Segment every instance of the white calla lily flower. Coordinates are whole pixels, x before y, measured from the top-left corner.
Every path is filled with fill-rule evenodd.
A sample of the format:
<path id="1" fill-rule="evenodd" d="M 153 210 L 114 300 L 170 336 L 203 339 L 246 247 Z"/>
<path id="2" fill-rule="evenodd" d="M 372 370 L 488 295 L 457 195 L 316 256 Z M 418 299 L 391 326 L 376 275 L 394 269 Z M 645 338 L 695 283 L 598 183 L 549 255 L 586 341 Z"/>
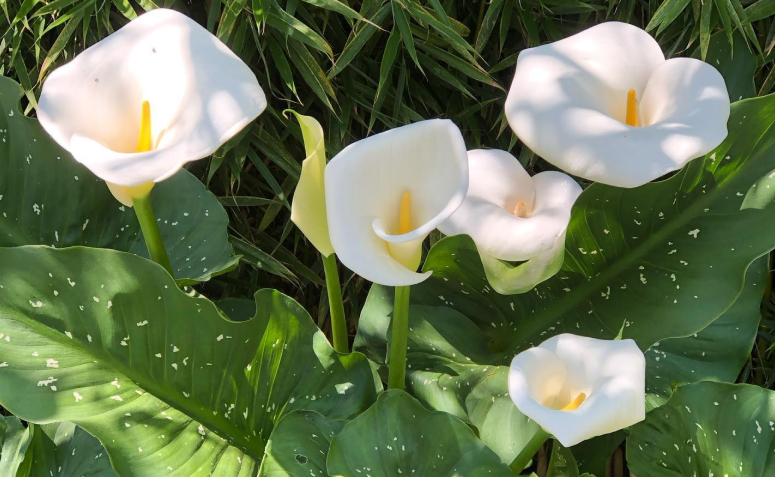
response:
<path id="1" fill-rule="evenodd" d="M 123 203 L 128 200 L 137 185 L 146 195 L 152 185 L 171 176 L 188 162 L 209 156 L 259 115 L 266 107 L 266 98 L 251 69 L 213 35 L 183 14 L 167 9 L 156 9 L 143 14 L 119 30 L 75 57 L 72 61 L 52 72 L 44 83 L 37 111 L 40 122 L 53 139 L 96 175 L 112 185 L 111 189 Z"/>
<path id="2" fill-rule="evenodd" d="M 722 75 L 710 64 L 691 58 L 666 59 L 657 43 L 647 32 L 628 24 L 609 21 L 562 40 L 522 51 L 519 56 L 515 76 L 506 101 L 506 116 L 512 128 L 522 142 L 544 159 L 567 172 L 590 180 L 621 187 L 636 187 L 682 167 L 690 160 L 704 155 L 716 148 L 727 135 L 726 125 L 730 112 L 730 100 Z"/>
<path id="3" fill-rule="evenodd" d="M 635 424 L 645 419 L 645 356 L 633 340 L 601 340 L 569 334 L 561 334 L 548 339 L 540 345 L 522 352 L 512 360 L 509 375 L 509 393 L 512 400 L 521 412 L 537 423 L 547 432 L 553 435 L 564 447 L 570 447 L 590 438 L 610 433 Z"/>
<path id="4" fill-rule="evenodd" d="M 447 235 L 467 234 L 473 239 L 479 252 L 489 281 L 495 290 L 504 294 L 522 293 L 531 289 L 538 283 L 554 275 L 561 267 L 564 254 L 565 235 L 573 205 L 583 189 L 569 175 L 553 171 L 543 172 L 531 177 L 513 155 L 501 150 L 473 150 L 468 152 L 469 166 L 469 188 L 465 200 L 453 215 L 438 228 Z M 500 260 L 527 262 L 512 267 Z"/>
<path id="5" fill-rule="evenodd" d="M 325 168 L 325 192 L 330 240 L 341 262 L 356 273 L 375 283 L 390 286 L 408 286 L 424 281 L 432 272 L 416 273 L 421 257 L 422 241 L 461 205 L 468 187 L 468 164 L 464 140 L 458 128 L 449 120 L 434 119 L 419 122 L 387 131 L 351 144 L 332 159 Z"/>

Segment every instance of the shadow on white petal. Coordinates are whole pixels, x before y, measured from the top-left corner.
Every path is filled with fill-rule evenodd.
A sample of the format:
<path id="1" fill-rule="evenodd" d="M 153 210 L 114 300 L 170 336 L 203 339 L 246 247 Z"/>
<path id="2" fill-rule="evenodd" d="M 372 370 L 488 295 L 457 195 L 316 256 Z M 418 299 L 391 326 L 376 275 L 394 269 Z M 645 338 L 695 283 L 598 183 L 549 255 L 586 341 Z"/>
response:
<path id="1" fill-rule="evenodd" d="M 691 58 L 677 58 L 665 61 L 656 41 L 645 32 L 631 25 L 611 22 L 595 26 L 585 31 L 557 42 L 525 50 L 520 54 L 514 79 L 506 103 L 506 115 L 514 132 L 534 152 L 563 170 L 586 179 L 620 187 L 636 187 L 683 167 L 687 162 L 711 151 L 724 140 L 729 112 L 729 99 L 722 75 L 710 65 Z M 640 128 L 625 124 L 628 90 L 634 90 L 640 106 Z"/>
<path id="2" fill-rule="evenodd" d="M 570 220 L 572 208 L 582 189 L 571 177 L 559 172 L 549 171 L 530 177 L 515 157 L 507 152 L 499 150 L 473 150 L 468 152 L 469 162 L 469 190 L 463 203 L 453 215 L 438 228 L 447 235 L 468 235 L 474 241 L 490 285 L 500 294 L 513 294 L 527 292 L 560 270 L 564 255 L 565 233 Z M 506 262 L 524 262 L 517 265 Z"/>
<path id="3" fill-rule="evenodd" d="M 518 354 L 512 361 L 509 373 L 509 393 L 512 400 L 522 413 L 535 421 L 567 447 L 593 437 L 617 431 L 643 420 L 645 416 L 645 357 L 633 340 L 602 340 L 569 334 L 561 334 L 548 339 L 540 345 Z M 582 392 L 586 397 L 575 410 L 560 410 L 575 398 Z"/>
<path id="4" fill-rule="evenodd" d="M 325 172 L 327 212 L 331 242 L 341 262 L 356 273 L 373 282 L 391 286 L 416 284 L 426 279 L 431 273 L 416 274 L 422 240 L 459 207 L 468 188 L 468 165 L 464 141 L 457 127 L 449 120 L 427 120 L 394 129 L 351 144 L 330 161 Z"/>

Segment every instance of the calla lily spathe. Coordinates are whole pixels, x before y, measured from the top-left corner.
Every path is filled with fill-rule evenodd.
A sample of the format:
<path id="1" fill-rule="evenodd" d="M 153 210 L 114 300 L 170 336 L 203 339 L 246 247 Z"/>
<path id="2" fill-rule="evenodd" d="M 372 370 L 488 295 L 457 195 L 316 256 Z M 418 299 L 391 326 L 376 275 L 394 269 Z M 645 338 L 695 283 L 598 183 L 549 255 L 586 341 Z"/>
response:
<path id="1" fill-rule="evenodd" d="M 553 435 L 566 448 L 596 436 L 610 433 L 632 425 L 645 419 L 645 356 L 633 340 L 601 340 L 569 334 L 561 334 L 548 339 L 540 345 L 522 352 L 513 359 L 509 373 L 509 393 L 512 400 L 522 413 L 537 423 L 547 432 Z"/>
<path id="2" fill-rule="evenodd" d="M 266 106 L 266 98 L 251 69 L 208 31 L 184 15 L 169 9 L 156 9 L 143 14 L 119 30 L 75 57 L 72 61 L 52 72 L 44 83 L 37 111 L 40 122 L 52 138 L 100 178 L 115 186 L 110 188 L 115 192 L 122 187 L 144 186 L 167 179 L 188 162 L 209 156 L 262 112 Z M 150 132 L 147 151 L 141 148 L 139 139 L 146 127 Z M 145 119 L 146 106 L 149 113 Z"/>
<path id="3" fill-rule="evenodd" d="M 568 175 L 554 171 L 543 172 L 531 177 L 514 156 L 503 150 L 473 150 L 468 152 L 469 168 L 469 187 L 465 200 L 453 215 L 438 228 L 447 235 L 467 234 L 473 239 L 480 253 L 488 280 L 496 291 L 504 294 L 523 293 L 556 273 L 561 267 L 564 254 L 565 234 L 570 218 L 572 206 L 582 191 L 580 186 Z M 525 262 L 514 268 L 500 260 Z"/>
<path id="4" fill-rule="evenodd" d="M 340 261 L 354 272 L 375 283 L 390 286 L 408 286 L 424 281 L 432 272 L 416 273 L 421 254 L 422 240 L 461 205 L 468 187 L 468 164 L 464 140 L 458 128 L 449 120 L 434 119 L 419 122 L 387 131 L 352 144 L 344 149 L 329 162 L 325 171 L 325 192 L 330 239 Z"/>
<path id="5" fill-rule="evenodd" d="M 299 122 L 307 156 L 303 161 L 300 177 L 294 195 L 291 206 L 291 219 L 321 254 L 326 258 L 335 252 L 330 240 L 327 218 L 325 195 L 325 176 L 326 160 L 323 129 L 319 122 L 313 118 L 291 111 Z"/>
<path id="6" fill-rule="evenodd" d="M 724 80 L 718 71 L 709 64 L 690 58 L 675 58 L 666 60 L 657 42 L 643 30 L 625 23 L 607 22 L 562 40 L 522 51 L 519 56 L 515 76 L 506 101 L 506 115 L 510 125 L 521 141 L 549 162 L 571 174 L 590 180 L 621 187 L 636 187 L 682 167 L 690 160 L 706 154 L 719 145 L 727 135 L 726 125 L 730 112 L 730 102 Z"/>

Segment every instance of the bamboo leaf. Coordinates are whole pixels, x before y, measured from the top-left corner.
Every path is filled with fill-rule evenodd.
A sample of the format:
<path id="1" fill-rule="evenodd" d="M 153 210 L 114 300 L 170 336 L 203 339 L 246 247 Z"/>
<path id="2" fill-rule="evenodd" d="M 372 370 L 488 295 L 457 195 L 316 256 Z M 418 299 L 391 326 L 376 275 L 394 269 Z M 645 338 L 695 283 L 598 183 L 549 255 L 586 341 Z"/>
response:
<path id="1" fill-rule="evenodd" d="M 413 36 L 406 13 L 401 5 L 397 2 L 391 2 L 394 22 L 398 28 L 402 40 L 410 56 L 418 68 L 422 71 L 422 67 L 418 59 Z"/>
<path id="2" fill-rule="evenodd" d="M 267 24 L 285 36 L 296 40 L 305 44 L 326 54 L 328 57 L 333 58 L 333 52 L 330 46 L 322 36 L 297 19 L 278 7 L 269 12 L 267 19 Z M 294 43 L 289 43 L 292 47 Z"/>
<path id="3" fill-rule="evenodd" d="M 362 20 L 363 18 L 361 14 L 351 8 L 340 0 L 301 0 L 306 3 L 338 13 L 348 18 L 355 20 Z"/>

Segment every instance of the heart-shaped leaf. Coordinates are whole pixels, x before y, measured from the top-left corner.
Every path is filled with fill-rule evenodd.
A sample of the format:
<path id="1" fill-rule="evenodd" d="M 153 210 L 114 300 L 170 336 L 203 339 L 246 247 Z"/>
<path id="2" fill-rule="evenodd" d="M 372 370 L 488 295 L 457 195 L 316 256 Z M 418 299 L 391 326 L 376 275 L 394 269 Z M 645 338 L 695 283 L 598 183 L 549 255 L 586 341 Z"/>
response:
<path id="1" fill-rule="evenodd" d="M 670 396 L 677 385 L 705 380 L 728 382 L 734 382 L 750 355 L 758 330 L 761 317 L 760 307 L 763 295 L 766 288 L 769 271 L 769 256 L 756 260 L 747 270 L 744 290 L 733 305 L 720 317 L 704 329 L 689 337 L 667 339 L 655 345 L 645 353 L 647 361 L 647 402 L 650 408 L 656 407 L 664 403 Z"/>
<path id="2" fill-rule="evenodd" d="M 227 321 L 212 302 L 184 294 L 158 264 L 122 252 L 81 248 L 59 250 L 37 246 L 0 249 L 0 260 L 5 272 L 0 277 L 0 403 L 20 417 L 36 423 L 70 420 L 102 440 L 114 466 L 119 475 L 190 476 L 211 475 L 254 476 L 273 426 L 285 414 L 295 409 L 312 409 L 332 418 L 351 418 L 375 400 L 376 392 L 371 366 L 361 354 L 343 355 L 336 354 L 303 308 L 288 297 L 270 289 L 256 292 L 256 316 L 248 322 Z"/>
<path id="3" fill-rule="evenodd" d="M 429 411 L 404 391 L 390 390 L 379 395 L 378 402 L 351 422 L 326 418 L 317 412 L 297 411 L 286 415 L 275 428 L 266 449 L 266 454 L 259 477 L 320 476 L 381 476 L 414 475 L 431 477 L 462 476 L 513 476 L 508 467 L 500 463 L 499 458 L 479 441 L 468 426 L 447 413 Z"/>
<path id="4" fill-rule="evenodd" d="M 552 444 L 551 458 L 549 462 L 546 475 L 549 477 L 595 477 L 591 474 L 587 473 L 580 474 L 576 459 L 570 448 L 565 448 L 558 441 L 553 441 Z"/>
<path id="5" fill-rule="evenodd" d="M 483 442 L 500 456 L 503 462 L 509 464 L 540 428 L 518 411 L 508 395 L 508 366 L 496 364 L 489 346 L 489 337 L 467 317 L 451 308 L 415 305 L 410 307 L 409 318 L 407 388 L 413 395 L 431 407 L 452 414 L 476 427 Z M 385 337 L 388 332 L 393 295 L 392 289 L 374 285 L 371 290 L 363 311 L 355 344 L 377 363 L 384 364 L 386 344 Z"/>
<path id="6" fill-rule="evenodd" d="M 645 421 L 633 427 L 627 442 L 627 457 L 631 471 L 640 476 L 684 477 L 689 476 L 767 476 L 775 474 L 775 461 L 771 457 L 775 451 L 775 392 L 755 386 L 703 382 L 679 387 L 665 405 L 648 413 Z"/>
<path id="7" fill-rule="evenodd" d="M 0 246 L 47 245 L 59 248 L 76 245 L 116 249 L 147 257 L 148 253 L 134 211 L 115 200 L 104 183 L 76 161 L 47 135 L 36 119 L 24 117 L 17 108 L 21 92 L 18 83 L 0 76 Z M 180 284 L 191 284 L 207 280 L 236 266 L 238 258 L 233 256 L 227 235 L 228 217 L 222 206 L 197 178 L 184 169 L 173 177 L 155 186 L 151 194 L 161 233 L 171 261 L 174 273 Z"/>
<path id="8" fill-rule="evenodd" d="M 373 477 L 395 477 L 400 475 L 429 477 L 466 476 L 513 477 L 513 473 L 502 463 L 498 457 L 478 440 L 470 428 L 456 418 L 446 413 L 427 410 L 416 400 L 402 391 L 390 390 L 381 394 L 374 405 L 349 423 L 332 439 L 327 462 L 328 474 L 337 476 L 369 475 Z"/>
<path id="9" fill-rule="evenodd" d="M 592 475 L 605 476 L 607 472 L 608 461 L 614 452 L 624 441 L 627 435 L 625 431 L 620 431 L 603 435 L 582 442 L 572 447 L 571 450 L 578 463 L 579 471 L 591 474 Z"/>
<path id="10" fill-rule="evenodd" d="M 300 410 L 292 412 L 283 417 L 277 425 L 271 435 L 266 447 L 265 455 L 260 468 L 259 477 L 315 476 L 320 477 L 328 476 L 326 468 L 326 460 L 332 438 L 341 431 L 347 421 L 342 420 L 330 419 L 316 412 Z"/>

